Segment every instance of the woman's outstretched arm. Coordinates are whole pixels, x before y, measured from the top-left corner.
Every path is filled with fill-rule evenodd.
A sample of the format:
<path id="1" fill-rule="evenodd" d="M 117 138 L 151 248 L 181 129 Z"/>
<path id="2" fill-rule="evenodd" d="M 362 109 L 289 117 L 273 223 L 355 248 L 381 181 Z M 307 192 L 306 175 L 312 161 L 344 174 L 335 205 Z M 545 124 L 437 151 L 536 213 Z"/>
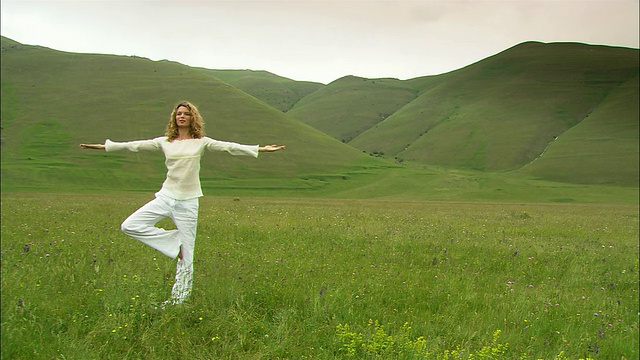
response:
<path id="1" fill-rule="evenodd" d="M 90 149 L 105 150 L 105 145 L 103 144 L 80 144 L 80 147 L 84 149 Z"/>
<path id="2" fill-rule="evenodd" d="M 80 147 L 86 149 L 93 149 L 104 150 L 108 152 L 127 150 L 125 151 L 137 152 L 141 150 L 150 151 L 160 150 L 161 148 L 160 143 L 167 138 L 163 137 L 157 137 L 159 138 L 144 140 L 139 140 L 124 142 L 114 142 L 108 139 L 106 140 L 104 144 L 80 144 Z"/>

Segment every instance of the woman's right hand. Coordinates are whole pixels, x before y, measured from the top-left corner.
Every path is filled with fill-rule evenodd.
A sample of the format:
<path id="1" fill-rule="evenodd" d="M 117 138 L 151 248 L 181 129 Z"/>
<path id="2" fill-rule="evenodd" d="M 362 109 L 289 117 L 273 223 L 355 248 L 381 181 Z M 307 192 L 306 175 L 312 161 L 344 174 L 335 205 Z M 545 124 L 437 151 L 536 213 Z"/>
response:
<path id="1" fill-rule="evenodd" d="M 84 149 L 96 149 L 101 150 L 105 149 L 105 145 L 103 144 L 80 144 L 80 147 Z"/>

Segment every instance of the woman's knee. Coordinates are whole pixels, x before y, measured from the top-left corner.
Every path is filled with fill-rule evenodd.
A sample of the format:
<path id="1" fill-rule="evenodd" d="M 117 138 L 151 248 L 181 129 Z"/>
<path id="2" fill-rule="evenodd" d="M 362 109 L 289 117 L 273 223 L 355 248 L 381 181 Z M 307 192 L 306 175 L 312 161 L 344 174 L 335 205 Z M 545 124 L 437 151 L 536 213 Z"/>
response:
<path id="1" fill-rule="evenodd" d="M 120 227 L 122 232 L 128 235 L 135 233 L 136 233 L 135 229 L 136 227 L 135 223 L 134 223 L 128 219 L 124 220 L 126 221 L 123 221 Z"/>

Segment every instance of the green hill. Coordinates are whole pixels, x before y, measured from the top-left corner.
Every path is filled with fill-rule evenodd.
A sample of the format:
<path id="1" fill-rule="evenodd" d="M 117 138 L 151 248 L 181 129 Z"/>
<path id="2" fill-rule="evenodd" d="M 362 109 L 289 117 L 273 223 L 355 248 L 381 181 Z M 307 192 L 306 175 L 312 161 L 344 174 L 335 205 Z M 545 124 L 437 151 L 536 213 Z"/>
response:
<path id="1" fill-rule="evenodd" d="M 559 146 L 571 137 L 563 135 L 594 113 L 598 114 L 592 121 L 603 123 L 583 129 L 593 133 L 583 135 L 595 139 L 602 131 L 613 135 L 618 128 L 626 129 L 624 138 L 610 138 L 609 142 L 638 142 L 638 50 L 578 44 L 555 44 L 525 43 L 459 70 L 438 76 L 437 85 L 430 79 L 430 87 L 395 113 L 349 142 L 353 146 L 371 153 L 375 152 L 399 159 L 417 161 L 422 163 L 488 171 L 501 171 L 518 169 L 532 162 L 556 139 Z M 582 176 L 573 178 L 582 182 L 637 184 L 638 156 L 637 147 L 611 145 L 599 150 L 597 158 L 590 158 L 587 144 L 572 148 L 588 151 L 573 158 L 590 160 L 574 164 L 569 171 L 574 173 L 577 168 Z M 535 174 L 546 178 L 561 179 L 553 169 L 543 169 L 547 161 L 536 164 Z M 611 164 L 611 158 L 625 159 L 618 173 L 601 171 Z M 615 92 L 621 93 L 614 99 L 607 100 L 609 95 Z"/>
<path id="2" fill-rule="evenodd" d="M 395 79 L 366 79 L 352 76 L 348 76 L 338 80 L 302 99 L 290 110 L 288 114 L 344 142 L 348 142 L 363 132 L 381 122 L 417 97 L 418 91 L 412 88 L 405 82 Z"/>
<path id="3" fill-rule="evenodd" d="M 527 166 L 523 173 L 546 179 L 584 183 L 604 183 L 638 185 L 638 49 L 633 49 L 570 43 L 551 43 L 526 42 L 466 67 L 446 74 L 402 81 L 395 79 L 366 79 L 349 76 L 337 80 L 298 101 L 288 114 L 344 142 L 372 154 L 386 156 L 401 161 L 485 171 L 516 171 Z M 586 119 L 592 119 L 581 126 L 582 135 L 578 139 L 569 134 Z M 565 155 L 553 155 L 557 147 L 565 147 Z M 546 150 L 546 158 L 528 166 Z M 566 151 L 572 152 L 570 162 L 563 164 L 567 156 Z"/>
<path id="4" fill-rule="evenodd" d="M 287 112 L 299 101 L 303 98 L 324 86 L 323 84 L 312 82 L 296 81 L 264 71 L 244 70 L 220 70 L 202 69 L 202 71 L 224 81 L 245 92 L 263 101 L 273 107 L 283 112 Z"/>
<path id="5" fill-rule="evenodd" d="M 587 179 L 593 183 L 607 183 L 638 184 L 638 155 L 640 151 L 638 137 L 638 120 L 640 116 L 638 103 L 638 75 L 612 90 L 594 110 L 581 122 L 568 130 L 550 144 L 540 157 L 523 167 L 522 172 L 543 178 L 575 183 L 579 183 Z"/>
<path id="6" fill-rule="evenodd" d="M 117 141 L 151 138 L 163 134 L 173 106 L 180 100 L 187 99 L 198 105 L 205 120 L 207 135 L 217 139 L 250 144 L 278 143 L 287 145 L 287 151 L 261 155 L 259 160 L 233 157 L 223 154 L 208 154 L 203 158 L 202 175 L 204 185 L 226 180 L 225 186 L 234 186 L 249 178 L 265 178 L 263 186 L 305 188 L 316 186 L 318 180 L 308 177 L 314 174 L 334 173 L 346 168 L 358 169 L 361 164 L 382 163 L 292 118 L 201 70 L 168 61 L 154 62 L 144 58 L 104 55 L 72 54 L 35 46 L 26 46 L 2 37 L 2 189 L 23 188 L 47 188 L 55 184 L 69 188 L 157 189 L 164 178 L 164 168 L 161 154 L 106 154 L 78 149 L 81 142 L 103 142 L 107 138 Z M 276 180 L 282 178 L 296 178 L 287 182 Z"/>
<path id="7" fill-rule="evenodd" d="M 201 176 L 205 193 L 221 195 L 318 196 L 342 198 L 388 198 L 408 200 L 638 202 L 638 50 L 576 44 L 525 43 L 455 72 L 407 80 L 345 77 L 326 85 L 291 80 L 261 71 L 200 69 L 168 61 L 153 61 L 138 57 L 67 53 L 37 46 L 26 46 L 2 36 L 1 68 L 2 190 L 81 191 L 156 191 L 166 176 L 161 154 L 103 153 L 78 149 L 78 143 L 142 139 L 162 135 L 172 107 L 184 98 L 197 104 L 205 119 L 208 137 L 251 144 L 286 143 L 285 152 L 261 155 L 259 160 L 209 153 L 203 159 Z"/>

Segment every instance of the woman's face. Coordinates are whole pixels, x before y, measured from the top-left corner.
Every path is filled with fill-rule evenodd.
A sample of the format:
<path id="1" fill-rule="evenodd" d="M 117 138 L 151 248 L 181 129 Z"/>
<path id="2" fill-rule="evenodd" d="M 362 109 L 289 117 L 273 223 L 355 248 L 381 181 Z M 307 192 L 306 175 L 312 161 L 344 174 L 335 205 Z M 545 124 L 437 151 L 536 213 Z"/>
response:
<path id="1" fill-rule="evenodd" d="M 190 110 L 185 106 L 179 106 L 176 111 L 175 118 L 176 124 L 179 128 L 182 127 L 189 127 L 191 123 L 192 117 Z"/>

